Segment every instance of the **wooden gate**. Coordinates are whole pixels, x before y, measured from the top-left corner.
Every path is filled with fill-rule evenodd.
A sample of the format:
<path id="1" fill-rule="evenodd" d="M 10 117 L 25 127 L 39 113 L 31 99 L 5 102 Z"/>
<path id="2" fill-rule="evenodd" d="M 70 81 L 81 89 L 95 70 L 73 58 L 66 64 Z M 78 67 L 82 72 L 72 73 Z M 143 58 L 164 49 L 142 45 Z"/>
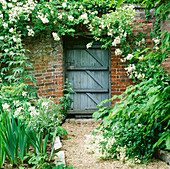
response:
<path id="1" fill-rule="evenodd" d="M 96 111 L 97 107 L 98 104 L 102 101 L 106 99 L 110 98 L 110 89 L 109 91 L 110 86 L 109 69 L 110 69 L 109 62 L 110 64 L 109 57 L 109 52 L 110 51 L 101 49 L 101 45 L 97 44 L 88 49 L 86 47 L 88 40 L 83 39 L 83 40 L 66 41 L 65 46 L 66 68 L 66 78 L 72 83 L 72 87 L 76 94 L 72 94 L 71 97 L 73 100 L 73 102 L 70 113 L 73 114 L 91 114 Z"/>

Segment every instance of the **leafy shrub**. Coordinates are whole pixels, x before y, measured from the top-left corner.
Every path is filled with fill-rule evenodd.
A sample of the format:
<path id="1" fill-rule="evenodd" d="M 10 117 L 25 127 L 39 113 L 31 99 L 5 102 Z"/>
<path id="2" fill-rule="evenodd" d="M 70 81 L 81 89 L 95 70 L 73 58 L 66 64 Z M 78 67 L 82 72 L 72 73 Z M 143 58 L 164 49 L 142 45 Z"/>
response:
<path id="1" fill-rule="evenodd" d="M 72 84 L 68 82 L 68 80 L 67 78 L 65 85 L 63 86 L 63 90 L 64 94 L 63 97 L 61 97 L 58 99 L 59 103 L 57 106 L 58 106 L 59 112 L 60 110 L 62 114 L 66 117 L 67 115 L 67 109 L 68 111 L 71 107 L 71 105 L 73 101 L 70 97 L 70 94 L 76 93 L 72 90 L 72 87 L 71 89 Z"/>
<path id="2" fill-rule="evenodd" d="M 28 90 L 26 90 L 26 84 L 22 83 L 19 85 L 2 86 L 0 94 L 0 133 L 1 143 L 0 147 L 2 148 L 2 153 L 0 150 L 0 165 L 2 166 L 7 155 L 12 164 L 19 165 L 18 156 L 22 163 L 27 157 L 30 161 L 39 157 L 41 158 L 40 162 L 35 165 L 41 166 L 47 165 L 51 159 L 53 155 L 54 148 L 54 144 L 56 135 L 62 135 L 63 133 L 67 134 L 67 132 L 60 126 L 64 116 L 60 110 L 61 106 L 55 104 L 52 99 L 44 99 L 46 98 L 37 99 L 36 95 L 29 94 Z M 46 148 L 48 139 L 52 140 L 52 148 L 51 153 L 47 155 Z M 28 155 L 28 150 L 31 144 L 34 149 L 34 153 L 32 155 Z"/>
<path id="3" fill-rule="evenodd" d="M 164 149 L 169 149 L 169 136 L 170 132 L 169 128 L 170 120 L 169 122 L 170 102 L 170 92 L 169 79 L 168 74 L 164 74 L 163 68 L 161 74 L 161 71 L 157 72 L 157 77 L 156 75 L 154 79 L 146 80 L 134 86 L 128 87 L 124 93 L 120 96 L 115 96 L 111 99 L 115 99 L 117 97 L 122 98 L 116 105 L 110 108 L 106 108 L 102 107 L 102 103 L 98 106 L 101 106 L 99 110 L 92 115 L 97 119 L 101 117 L 104 119 L 103 124 L 104 125 L 101 130 L 104 132 L 106 130 L 105 134 L 103 134 L 104 138 L 110 138 L 114 137 L 116 141 L 116 144 L 114 144 L 110 151 L 111 155 L 116 151 L 117 146 L 124 147 L 126 146 L 126 156 L 129 158 L 135 158 L 136 156 L 140 159 L 148 159 L 152 157 L 154 153 L 154 148 L 158 145 L 158 139 L 159 143 L 159 148 Z M 160 137 L 165 138 L 161 140 L 159 139 Z M 109 100 L 103 101 L 105 102 Z"/>

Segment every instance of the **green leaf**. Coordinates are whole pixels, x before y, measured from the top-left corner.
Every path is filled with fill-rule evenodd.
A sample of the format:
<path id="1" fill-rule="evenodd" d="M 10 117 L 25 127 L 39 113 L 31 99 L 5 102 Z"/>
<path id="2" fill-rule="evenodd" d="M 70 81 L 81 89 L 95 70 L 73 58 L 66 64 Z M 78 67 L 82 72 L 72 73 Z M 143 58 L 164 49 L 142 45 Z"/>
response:
<path id="1" fill-rule="evenodd" d="M 147 107 L 151 107 L 150 106 L 155 103 L 155 99 L 157 98 L 158 94 L 157 95 L 153 95 L 148 101 L 147 103 Z"/>
<path id="2" fill-rule="evenodd" d="M 124 1 L 125 0 L 118 0 L 117 4 L 117 8 L 121 7 L 120 6 Z"/>
<path id="3" fill-rule="evenodd" d="M 170 149 L 170 132 L 169 134 L 166 138 L 166 147 L 169 151 Z"/>
<path id="4" fill-rule="evenodd" d="M 159 89 L 162 87 L 160 86 L 155 86 L 157 87 L 153 87 L 149 88 L 149 90 L 145 93 L 148 95 L 152 93 L 159 92 L 158 88 Z"/>
<path id="5" fill-rule="evenodd" d="M 110 4 L 110 8 L 112 6 L 115 1 L 116 0 L 112 0 Z"/>

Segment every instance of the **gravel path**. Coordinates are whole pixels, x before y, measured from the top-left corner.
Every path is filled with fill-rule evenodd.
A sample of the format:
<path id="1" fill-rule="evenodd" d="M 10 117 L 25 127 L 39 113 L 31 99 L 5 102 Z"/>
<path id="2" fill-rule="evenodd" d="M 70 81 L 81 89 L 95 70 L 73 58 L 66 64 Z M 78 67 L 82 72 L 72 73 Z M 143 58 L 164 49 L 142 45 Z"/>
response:
<path id="1" fill-rule="evenodd" d="M 91 134 L 93 130 L 97 127 L 97 124 L 93 122 L 84 123 L 80 123 L 80 121 L 74 122 L 75 121 L 69 122 L 68 121 L 63 124 L 63 128 L 68 132 L 68 137 L 62 139 L 63 149 L 65 152 L 66 159 L 66 163 L 67 165 L 75 167 L 77 169 L 115 169 L 119 168 L 124 169 L 129 169 L 132 167 L 127 166 L 116 160 L 98 160 L 94 158 L 93 154 L 90 154 L 85 151 L 85 145 L 84 141 L 85 139 L 85 135 L 87 135 Z M 163 162 L 158 160 L 154 160 L 154 161 L 149 163 L 149 165 L 141 165 L 137 167 L 133 167 L 136 169 L 170 169 L 170 166 Z"/>

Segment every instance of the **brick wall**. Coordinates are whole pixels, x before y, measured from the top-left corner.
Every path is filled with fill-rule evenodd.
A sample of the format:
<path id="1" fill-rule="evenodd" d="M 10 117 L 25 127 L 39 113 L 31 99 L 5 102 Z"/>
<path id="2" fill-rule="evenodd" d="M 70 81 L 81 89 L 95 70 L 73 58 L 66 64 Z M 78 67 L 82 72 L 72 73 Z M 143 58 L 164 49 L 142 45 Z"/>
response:
<path id="1" fill-rule="evenodd" d="M 38 85 L 36 87 L 38 90 L 38 96 L 42 96 L 47 98 L 52 97 L 53 97 L 56 102 L 56 99 L 62 96 L 63 96 L 63 74 L 64 69 L 63 60 L 63 48 L 62 41 L 58 42 L 54 41 L 50 34 L 45 36 L 46 37 L 42 37 L 31 39 L 25 39 L 25 45 L 26 49 L 30 50 L 32 52 L 27 54 L 30 58 L 33 65 L 34 70 L 33 71 L 34 76 L 37 81 Z"/>
<path id="2" fill-rule="evenodd" d="M 133 83 L 131 79 L 129 79 L 124 68 L 125 68 L 126 63 L 121 62 L 121 60 L 122 56 L 115 56 L 115 49 L 113 46 L 111 49 L 111 96 L 118 95 L 122 94 L 125 90 L 127 86 L 132 85 L 133 85 Z M 145 39 L 148 45 L 147 47 L 152 48 L 153 48 L 153 42 L 150 35 L 151 30 L 153 30 L 153 26 L 155 21 L 155 18 L 152 17 L 152 14 L 148 21 L 146 21 L 145 16 L 145 12 L 143 8 L 136 6 L 136 11 L 137 13 L 135 18 L 134 25 L 139 25 L 133 32 L 134 35 L 137 35 L 139 31 L 140 32 L 146 33 L 147 35 Z M 116 99 L 111 103 L 114 104 L 120 99 Z M 151 14 L 153 12 L 152 10 Z"/>
<path id="3" fill-rule="evenodd" d="M 125 68 L 126 63 L 121 62 L 120 59 L 123 57 L 121 56 L 115 56 L 115 48 L 111 48 L 111 96 L 113 97 L 115 95 L 119 95 L 123 93 L 125 91 L 126 87 L 132 84 L 132 80 L 129 79 L 124 68 Z M 116 99 L 111 103 L 114 104 L 120 99 Z"/>
<path id="4" fill-rule="evenodd" d="M 33 73 L 39 85 L 35 87 L 38 89 L 38 95 L 45 97 L 53 97 L 55 100 L 63 95 L 62 89 L 64 82 L 64 77 L 65 75 L 64 70 L 65 60 L 64 62 L 63 46 L 62 41 L 58 42 L 54 41 L 50 34 L 45 36 L 46 37 L 41 37 L 33 39 L 25 39 L 25 44 L 27 49 L 28 49 L 32 52 L 27 54 L 31 59 L 34 69 Z M 125 91 L 126 87 L 132 84 L 132 80 L 128 78 L 124 69 L 126 64 L 120 61 L 122 56 L 115 56 L 115 48 L 113 47 L 110 49 L 111 53 L 111 96 L 118 95 Z M 150 33 L 153 28 L 154 23 L 155 19 L 151 15 L 148 22 L 146 21 L 145 16 L 144 9 L 140 8 L 141 7 L 136 7 L 137 15 L 134 24 L 138 26 L 139 29 L 134 30 L 134 35 L 138 33 L 138 32 L 142 32 L 147 33 L 146 40 L 148 43 L 148 47 L 153 48 L 153 43 L 150 36 Z M 168 58 L 164 64 L 164 66 L 170 67 L 170 58 Z M 118 100 L 114 100 L 113 105 L 116 101 Z M 167 27 L 167 25 L 164 26 Z"/>

